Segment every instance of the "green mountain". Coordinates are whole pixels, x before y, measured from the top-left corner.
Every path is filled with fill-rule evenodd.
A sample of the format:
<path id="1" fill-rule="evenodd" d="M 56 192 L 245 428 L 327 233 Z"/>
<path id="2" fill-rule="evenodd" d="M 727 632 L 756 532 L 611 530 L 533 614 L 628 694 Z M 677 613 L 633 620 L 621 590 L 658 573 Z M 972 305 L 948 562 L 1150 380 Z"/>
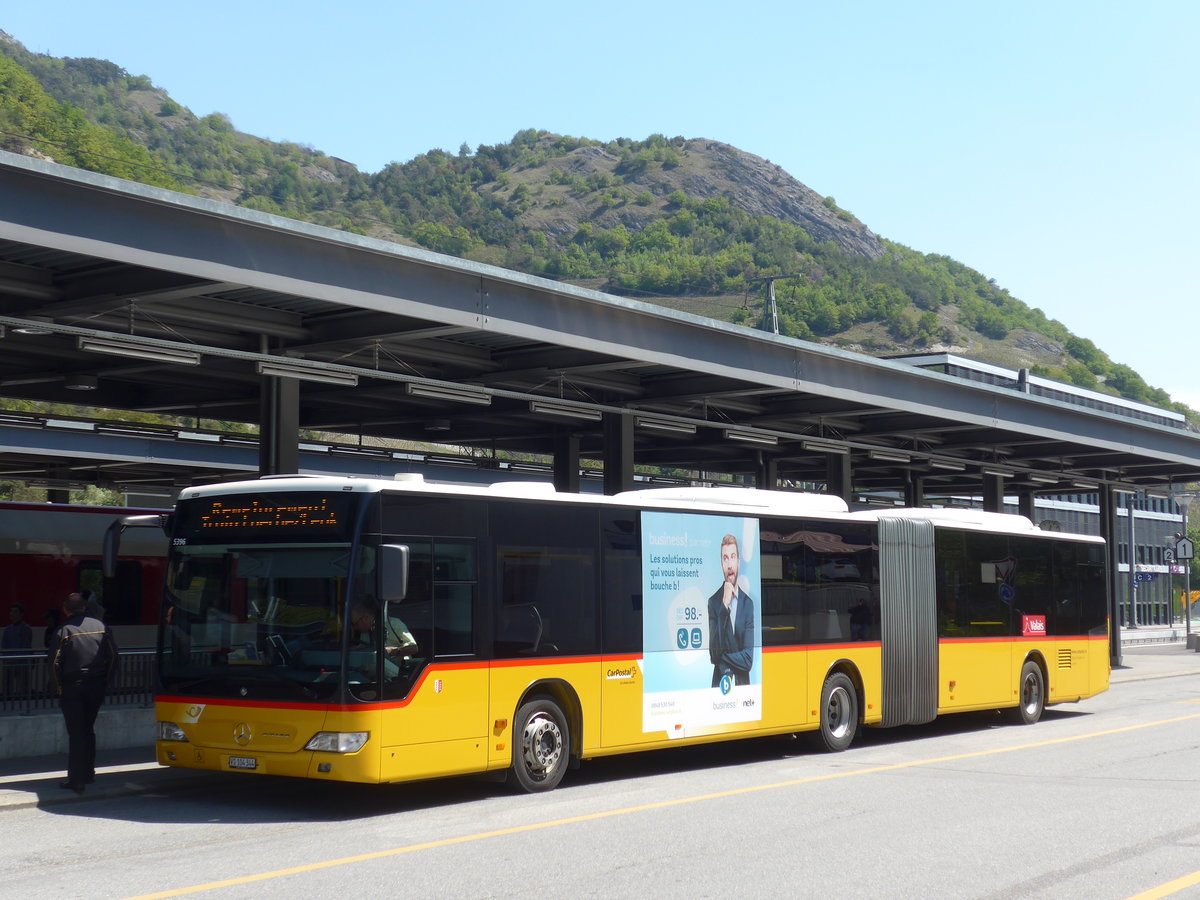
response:
<path id="1" fill-rule="evenodd" d="M 508 144 L 432 151 L 372 174 L 307 146 L 273 142 L 240 132 L 219 112 L 198 118 L 144 76 L 132 76 L 109 60 L 57 58 L 33 53 L 0 31 L 0 148 L 270 212 L 595 288 L 753 327 L 762 326 L 766 280 L 774 278 L 780 332 L 879 356 L 916 351 L 946 351 L 1196 415 L 1039 310 L 1026 305 L 988 278 L 944 255 L 924 254 L 878 236 L 830 197 L 820 197 L 775 164 L 718 141 L 654 135 L 640 142 L 624 138 L 605 142 L 529 129 L 518 132 Z"/>

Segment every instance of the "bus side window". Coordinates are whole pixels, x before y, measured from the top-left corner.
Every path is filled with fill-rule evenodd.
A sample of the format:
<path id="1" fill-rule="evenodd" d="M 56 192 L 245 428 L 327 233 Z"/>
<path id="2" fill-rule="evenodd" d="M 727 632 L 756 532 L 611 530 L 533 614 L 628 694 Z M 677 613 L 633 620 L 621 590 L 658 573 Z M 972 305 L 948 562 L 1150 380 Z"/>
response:
<path id="1" fill-rule="evenodd" d="M 1060 630 L 1062 623 L 1057 621 L 1058 607 L 1054 599 L 1052 546 L 1044 540 L 1022 537 L 1012 537 L 1009 542 L 1011 559 L 1015 560 L 1010 580 L 1012 589 L 1011 602 L 1013 609 L 1011 632 L 1014 636 L 1021 636 L 1023 632 L 1023 618 L 1027 616 L 1045 616 L 1046 634 L 1077 633 L 1077 626 L 1065 632 Z"/>
<path id="2" fill-rule="evenodd" d="M 471 654 L 474 650 L 474 605 L 477 577 L 475 541 L 469 539 L 455 540 L 405 536 L 389 538 L 389 542 L 407 544 L 410 558 L 407 597 L 402 601 L 389 604 L 389 614 L 403 620 L 418 645 L 417 655 L 424 660 L 434 656 Z"/>
<path id="3" fill-rule="evenodd" d="M 804 520 L 763 519 L 760 532 L 763 580 L 763 645 L 877 640 L 879 632 L 879 587 L 872 526 Z"/>
<path id="4" fill-rule="evenodd" d="M 1008 536 L 938 529 L 935 534 L 935 553 L 937 578 L 938 636 L 943 637 L 980 636 L 1010 636 L 1012 624 L 1014 591 L 1013 578 L 1015 570 L 1010 559 Z"/>
<path id="5" fill-rule="evenodd" d="M 640 535 L 637 518 L 626 512 L 606 511 L 601 512 L 601 548 L 604 651 L 609 653 L 640 652 L 643 646 L 643 604 Z"/>
<path id="6" fill-rule="evenodd" d="M 596 509 L 521 503 L 497 503 L 492 510 L 491 532 L 499 537 L 496 548 L 497 606 L 495 611 L 496 633 L 492 652 L 499 658 L 524 655 L 593 652 L 597 645 L 596 584 L 596 539 L 598 516 Z"/>
<path id="7" fill-rule="evenodd" d="M 434 636 L 434 652 L 437 656 L 470 654 L 474 652 L 474 607 L 477 578 L 475 541 L 439 541 L 434 542 L 433 566 Z"/>
<path id="8" fill-rule="evenodd" d="M 763 519 L 760 524 L 760 557 L 762 561 L 762 642 L 764 646 L 797 645 L 807 639 L 803 613 L 804 594 L 806 589 L 804 575 L 806 546 L 799 540 L 801 523 L 783 519 Z"/>

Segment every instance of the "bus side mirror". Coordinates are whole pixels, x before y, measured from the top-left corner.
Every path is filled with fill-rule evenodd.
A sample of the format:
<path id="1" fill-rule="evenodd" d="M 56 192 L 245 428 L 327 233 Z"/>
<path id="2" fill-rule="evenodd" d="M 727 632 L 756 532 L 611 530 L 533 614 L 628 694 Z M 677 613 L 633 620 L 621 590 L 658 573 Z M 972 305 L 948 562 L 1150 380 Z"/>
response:
<path id="1" fill-rule="evenodd" d="M 101 562 L 103 578 L 112 578 L 116 576 L 121 537 L 127 527 L 159 527 L 169 537 L 171 526 L 171 513 L 164 514 L 136 515 L 123 517 L 115 520 L 107 527 L 104 537 Z"/>
<path id="2" fill-rule="evenodd" d="M 116 574 L 119 555 L 120 539 L 125 527 L 121 519 L 113 521 L 106 530 L 104 535 L 101 565 L 103 578 L 113 578 Z"/>
<path id="3" fill-rule="evenodd" d="M 409 549 L 408 545 L 384 544 L 379 547 L 377 568 L 378 596 L 381 602 L 396 602 L 401 601 L 406 598 L 409 569 Z"/>
<path id="4" fill-rule="evenodd" d="M 192 559 L 185 557 L 179 563 L 172 581 L 172 589 L 177 592 L 185 592 L 190 589 L 192 581 Z"/>

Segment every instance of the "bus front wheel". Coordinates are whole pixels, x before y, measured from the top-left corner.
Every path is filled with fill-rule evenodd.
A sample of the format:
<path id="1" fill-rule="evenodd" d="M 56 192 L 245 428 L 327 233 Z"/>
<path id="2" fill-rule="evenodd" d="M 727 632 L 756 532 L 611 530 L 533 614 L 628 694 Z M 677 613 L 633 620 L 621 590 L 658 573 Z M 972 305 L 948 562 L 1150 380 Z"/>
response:
<path id="1" fill-rule="evenodd" d="M 549 699 L 537 698 L 524 703 L 518 710 L 514 721 L 516 728 L 513 737 L 513 758 L 511 770 L 518 788 L 528 793 L 552 790 L 561 782 L 569 762 L 569 731 L 566 717 L 558 705 Z"/>
<path id="2" fill-rule="evenodd" d="M 848 748 L 856 735 L 858 723 L 858 697 L 851 679 L 843 673 L 835 672 L 827 678 L 822 689 L 820 719 L 820 737 L 825 749 L 831 752 L 839 752 Z"/>
<path id="3" fill-rule="evenodd" d="M 1045 701 L 1044 680 L 1040 666 L 1031 660 L 1024 663 L 1019 684 L 1019 700 L 1017 708 L 1010 711 L 1010 718 L 1016 724 L 1034 724 L 1040 720 L 1044 707 Z"/>

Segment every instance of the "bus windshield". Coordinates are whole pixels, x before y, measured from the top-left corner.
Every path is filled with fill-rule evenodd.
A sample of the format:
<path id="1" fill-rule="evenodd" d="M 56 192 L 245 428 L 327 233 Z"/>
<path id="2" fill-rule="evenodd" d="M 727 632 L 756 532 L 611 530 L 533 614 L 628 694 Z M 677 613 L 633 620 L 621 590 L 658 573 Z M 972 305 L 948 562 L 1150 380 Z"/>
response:
<path id="1" fill-rule="evenodd" d="M 193 692 L 278 700 L 335 700 L 343 683 L 342 654 L 347 604 L 355 583 L 373 584 L 374 549 L 360 548 L 357 573 L 351 571 L 352 552 L 350 543 L 202 544 L 174 547 L 169 563 L 161 645 L 161 676 L 165 692 Z M 349 653 L 346 682 L 363 685 L 375 678 L 375 650 L 372 644 L 355 644 Z"/>

